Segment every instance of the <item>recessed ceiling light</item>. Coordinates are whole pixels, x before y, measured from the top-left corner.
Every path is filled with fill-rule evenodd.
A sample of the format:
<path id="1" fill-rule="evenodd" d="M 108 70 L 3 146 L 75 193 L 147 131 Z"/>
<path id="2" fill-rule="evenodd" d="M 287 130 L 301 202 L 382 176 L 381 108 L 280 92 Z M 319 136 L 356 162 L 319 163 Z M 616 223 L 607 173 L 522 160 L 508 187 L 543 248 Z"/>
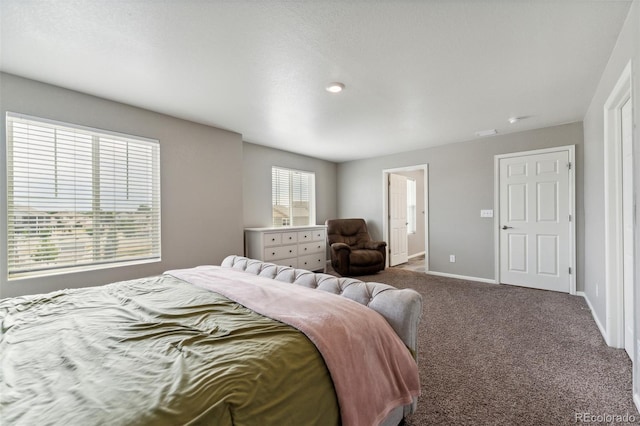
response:
<path id="1" fill-rule="evenodd" d="M 490 129 L 488 130 L 484 130 L 475 132 L 476 136 L 481 136 L 479 137 L 486 136 L 490 136 L 498 134 L 496 129 Z"/>
<path id="2" fill-rule="evenodd" d="M 338 93 L 344 90 L 345 86 L 343 83 L 337 82 L 333 82 L 326 86 L 326 90 L 329 92 L 334 93 Z"/>
<path id="3" fill-rule="evenodd" d="M 528 118 L 528 116 L 513 116 L 508 119 L 508 121 L 510 124 L 514 124 L 524 119 Z"/>

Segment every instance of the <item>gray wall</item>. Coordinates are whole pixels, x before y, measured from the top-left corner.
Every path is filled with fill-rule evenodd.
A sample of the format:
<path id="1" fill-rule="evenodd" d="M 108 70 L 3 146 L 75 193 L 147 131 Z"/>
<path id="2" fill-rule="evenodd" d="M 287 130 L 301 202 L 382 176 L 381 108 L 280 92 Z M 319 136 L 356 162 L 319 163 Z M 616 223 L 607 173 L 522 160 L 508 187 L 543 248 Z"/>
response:
<path id="1" fill-rule="evenodd" d="M 584 291 L 593 308 L 594 314 L 606 331 L 607 325 L 605 284 L 605 227 L 603 202 L 606 189 L 604 183 L 604 105 L 628 62 L 632 60 L 633 74 L 632 79 L 633 95 L 633 119 L 635 124 L 633 145 L 635 174 L 635 196 L 638 203 L 640 188 L 640 101 L 640 2 L 634 1 L 629 13 L 584 119 L 584 148 L 585 174 L 584 178 L 585 192 L 584 204 L 585 208 L 585 270 Z M 636 225 L 636 283 L 640 272 L 640 233 Z M 636 294 L 635 313 L 640 312 L 640 293 L 636 284 Z M 634 378 L 640 377 L 640 363 L 635 364 Z M 640 315 L 636 315 L 636 337 L 640 329 Z M 638 380 L 634 380 L 634 390 L 637 395 L 640 390 Z M 636 224 L 640 222 L 640 209 L 636 209 Z"/>
<path id="2" fill-rule="evenodd" d="M 581 280 L 583 267 L 583 236 L 582 123 L 572 123 L 553 127 L 480 139 L 387 156 L 342 163 L 338 165 L 338 212 L 341 217 L 364 217 L 368 222 L 370 230 L 375 238 L 383 239 L 382 204 L 382 170 L 429 163 L 429 261 L 431 271 L 494 280 L 494 238 L 493 219 L 480 218 L 480 209 L 494 209 L 494 155 L 567 145 L 576 145 L 576 187 L 578 290 L 582 288 Z M 449 263 L 449 254 L 456 254 L 456 263 Z"/>
<path id="3" fill-rule="evenodd" d="M 268 227 L 272 224 L 271 173 L 272 166 L 277 166 L 306 171 L 315 172 L 316 200 L 316 224 L 324 224 L 326 219 L 335 218 L 337 214 L 336 199 L 337 195 L 336 163 L 330 162 L 245 142 L 243 160 L 243 198 L 244 204 L 243 215 L 245 227 Z"/>
<path id="4" fill-rule="evenodd" d="M 242 141 L 240 135 L 187 121 L 3 73 L 0 77 L 1 142 L 0 147 L 0 223 L 2 223 L 0 239 L 0 297 L 47 292 L 57 289 L 89 286 L 161 273 L 167 269 L 219 263 L 226 255 L 243 252 L 242 196 Z M 88 272 L 79 272 L 49 277 L 6 281 L 6 144 L 5 111 L 15 112 L 129 134 L 158 139 L 161 147 L 162 261 L 149 264 L 112 268 Z"/>

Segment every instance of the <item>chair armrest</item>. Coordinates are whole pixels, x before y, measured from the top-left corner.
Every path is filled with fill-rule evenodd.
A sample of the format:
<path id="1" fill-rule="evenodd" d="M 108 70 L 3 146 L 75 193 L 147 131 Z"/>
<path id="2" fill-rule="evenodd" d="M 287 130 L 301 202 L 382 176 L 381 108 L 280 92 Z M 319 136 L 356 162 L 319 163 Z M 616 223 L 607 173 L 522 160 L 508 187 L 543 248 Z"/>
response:
<path id="1" fill-rule="evenodd" d="M 335 243 L 331 244 L 331 249 L 337 252 L 341 250 L 346 250 L 349 252 L 351 252 L 351 247 L 345 243 Z"/>
<path id="2" fill-rule="evenodd" d="M 351 247 L 347 244 L 343 243 L 334 243 L 330 245 L 331 264 L 335 271 L 341 275 L 345 275 L 349 274 L 350 264 Z"/>
<path id="3" fill-rule="evenodd" d="M 367 249 L 376 250 L 383 249 L 388 244 L 384 241 L 370 241 L 365 243 L 364 248 Z"/>

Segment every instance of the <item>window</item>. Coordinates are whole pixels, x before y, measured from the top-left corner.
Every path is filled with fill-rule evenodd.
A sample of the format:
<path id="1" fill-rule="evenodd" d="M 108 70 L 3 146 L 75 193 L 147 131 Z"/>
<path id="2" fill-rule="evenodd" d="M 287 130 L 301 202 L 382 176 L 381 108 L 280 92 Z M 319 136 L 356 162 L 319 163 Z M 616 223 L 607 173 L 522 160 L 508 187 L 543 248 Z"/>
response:
<path id="1" fill-rule="evenodd" d="M 274 227 L 289 226 L 302 226 L 315 224 L 315 174 L 312 172 L 308 172 L 293 170 L 277 167 L 272 167 L 272 224 Z"/>
<path id="2" fill-rule="evenodd" d="M 407 230 L 408 234 L 416 234 L 416 208 L 417 210 L 416 201 L 416 181 L 413 179 L 407 179 L 407 223 L 408 221 Z"/>
<path id="3" fill-rule="evenodd" d="M 151 140 L 11 113 L 7 113 L 7 160 L 8 180 L 7 203 L 7 254 L 8 278 L 14 278 L 52 274 L 78 268 L 84 270 L 123 263 L 160 260 L 160 194 L 159 141 Z"/>

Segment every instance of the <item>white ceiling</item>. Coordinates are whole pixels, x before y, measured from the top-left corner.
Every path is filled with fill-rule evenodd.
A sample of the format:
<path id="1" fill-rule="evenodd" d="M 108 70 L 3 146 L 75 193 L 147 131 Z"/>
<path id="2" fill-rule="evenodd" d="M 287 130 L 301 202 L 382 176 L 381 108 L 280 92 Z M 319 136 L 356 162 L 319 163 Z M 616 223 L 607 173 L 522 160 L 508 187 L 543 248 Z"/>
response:
<path id="1" fill-rule="evenodd" d="M 548 0 L 355 1 L 287 0 L 181 0 L 60 0 L 56 1 L 0 0 L 0 69 L 7 72 L 240 133 L 246 141 L 334 161 L 344 161 L 475 139 L 475 131 L 495 128 L 502 134 L 582 120 L 630 6 L 630 1 Z M 347 89 L 336 96 L 323 89 L 331 81 L 343 82 Z M 513 125 L 506 121 L 511 116 L 531 117 Z"/>

